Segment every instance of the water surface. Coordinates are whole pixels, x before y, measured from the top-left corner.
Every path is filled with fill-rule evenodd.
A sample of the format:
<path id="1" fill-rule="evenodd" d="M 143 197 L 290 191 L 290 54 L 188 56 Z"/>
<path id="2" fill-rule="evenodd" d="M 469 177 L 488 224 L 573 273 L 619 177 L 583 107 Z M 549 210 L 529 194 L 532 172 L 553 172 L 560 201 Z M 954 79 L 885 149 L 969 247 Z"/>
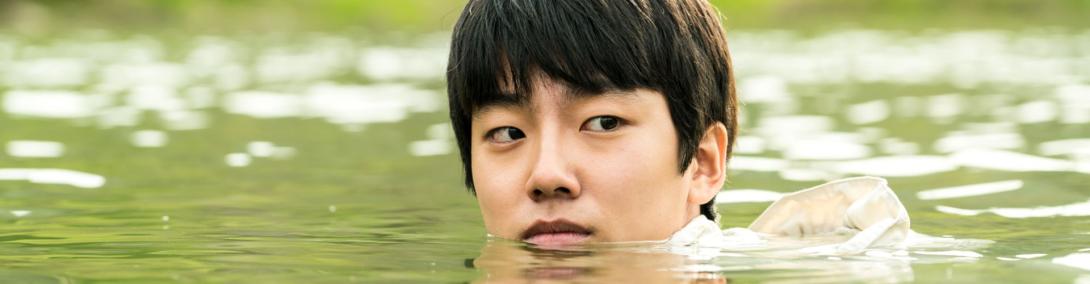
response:
<path id="1" fill-rule="evenodd" d="M 531 279 L 646 281 L 698 280 L 756 282 L 1090 282 L 1090 71 L 1090 31 L 1038 29 L 1018 31 L 987 30 L 910 32 L 863 30 L 840 30 L 808 35 L 772 30 L 734 31 L 730 34 L 744 107 L 741 131 L 726 190 L 740 190 L 731 198 L 719 198 L 724 227 L 745 227 L 778 195 L 840 177 L 867 175 L 885 176 L 909 209 L 914 231 L 935 236 L 993 241 L 990 245 L 966 247 L 950 244 L 844 257 L 812 256 L 773 257 L 766 253 L 717 252 L 693 254 L 625 248 L 548 251 L 486 238 L 474 198 L 461 187 L 460 166 L 448 122 L 442 77 L 446 55 L 445 34 L 385 43 L 336 35 L 166 38 L 93 32 L 48 39 L 0 36 L 0 208 L 0 277 L 16 282 L 373 282 L 377 281 L 448 282 Z"/>

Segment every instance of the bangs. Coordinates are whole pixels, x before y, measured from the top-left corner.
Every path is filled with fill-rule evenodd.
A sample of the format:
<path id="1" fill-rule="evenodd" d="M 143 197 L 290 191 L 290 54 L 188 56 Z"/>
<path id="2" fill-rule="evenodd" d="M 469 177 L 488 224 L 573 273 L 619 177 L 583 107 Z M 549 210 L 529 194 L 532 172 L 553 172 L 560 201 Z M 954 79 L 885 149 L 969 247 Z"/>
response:
<path id="1" fill-rule="evenodd" d="M 470 116 L 482 107 L 501 101 L 528 101 L 531 95 L 535 79 L 547 78 L 563 83 L 582 94 L 596 94 L 611 90 L 625 90 L 641 87 L 659 90 L 660 84 L 653 78 L 662 78 L 648 68 L 662 65 L 652 62 L 660 45 L 648 36 L 658 33 L 646 6 L 640 8 L 639 1 L 514 1 L 475 1 L 467 6 L 454 36 L 447 80 L 451 90 L 459 90 L 459 94 L 451 93 L 451 103 L 457 103 L 464 115 Z"/>

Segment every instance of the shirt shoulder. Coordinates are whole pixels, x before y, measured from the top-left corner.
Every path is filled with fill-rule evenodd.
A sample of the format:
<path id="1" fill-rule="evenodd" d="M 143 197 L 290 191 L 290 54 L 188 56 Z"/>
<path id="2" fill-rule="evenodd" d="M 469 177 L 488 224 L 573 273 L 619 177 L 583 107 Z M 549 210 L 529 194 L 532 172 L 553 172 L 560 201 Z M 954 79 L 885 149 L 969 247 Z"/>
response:
<path id="1" fill-rule="evenodd" d="M 749 229 L 760 233 L 784 236 L 801 237 L 851 231 L 866 232 L 855 237 L 861 238 L 866 237 L 870 240 L 865 246 L 902 242 L 910 231 L 910 220 L 907 211 L 885 179 L 876 177 L 856 177 L 833 181 L 785 195 L 771 205 L 750 225 Z"/>

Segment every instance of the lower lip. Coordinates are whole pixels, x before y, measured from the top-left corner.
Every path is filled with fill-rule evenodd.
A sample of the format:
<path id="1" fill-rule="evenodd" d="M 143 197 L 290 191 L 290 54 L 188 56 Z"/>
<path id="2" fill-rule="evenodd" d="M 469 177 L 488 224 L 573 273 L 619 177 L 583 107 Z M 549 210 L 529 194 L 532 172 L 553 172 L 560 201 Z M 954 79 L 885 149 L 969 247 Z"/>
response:
<path id="1" fill-rule="evenodd" d="M 550 233 L 546 234 L 539 234 L 525 240 L 526 242 L 540 246 L 562 246 L 582 243 L 590 238 L 590 234 L 578 233 Z"/>

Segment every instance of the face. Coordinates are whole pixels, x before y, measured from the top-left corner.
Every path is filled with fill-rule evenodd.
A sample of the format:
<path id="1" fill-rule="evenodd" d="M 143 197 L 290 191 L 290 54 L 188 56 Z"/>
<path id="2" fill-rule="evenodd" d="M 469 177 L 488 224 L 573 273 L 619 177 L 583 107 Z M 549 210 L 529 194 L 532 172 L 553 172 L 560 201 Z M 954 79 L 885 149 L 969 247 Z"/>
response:
<path id="1" fill-rule="evenodd" d="M 664 240 L 699 214 L 699 205 L 711 199 L 722 184 L 723 159 L 714 159 L 720 153 L 708 153 L 710 167 L 696 161 L 685 172 L 678 172 L 678 141 L 665 98 L 661 93 L 646 89 L 611 92 L 586 96 L 571 95 L 572 90 L 560 83 L 546 79 L 538 79 L 528 104 L 490 105 L 479 110 L 472 119 L 471 167 L 478 200 L 487 231 L 497 237 L 524 241 L 543 246 L 558 246 L 590 242 L 607 242 Z M 700 151 L 720 149 L 716 144 L 701 142 Z M 705 174 L 718 172 L 719 180 L 710 181 Z M 725 139 L 712 137 L 715 141 L 725 145 Z M 693 160 L 704 160 L 699 152 Z"/>

